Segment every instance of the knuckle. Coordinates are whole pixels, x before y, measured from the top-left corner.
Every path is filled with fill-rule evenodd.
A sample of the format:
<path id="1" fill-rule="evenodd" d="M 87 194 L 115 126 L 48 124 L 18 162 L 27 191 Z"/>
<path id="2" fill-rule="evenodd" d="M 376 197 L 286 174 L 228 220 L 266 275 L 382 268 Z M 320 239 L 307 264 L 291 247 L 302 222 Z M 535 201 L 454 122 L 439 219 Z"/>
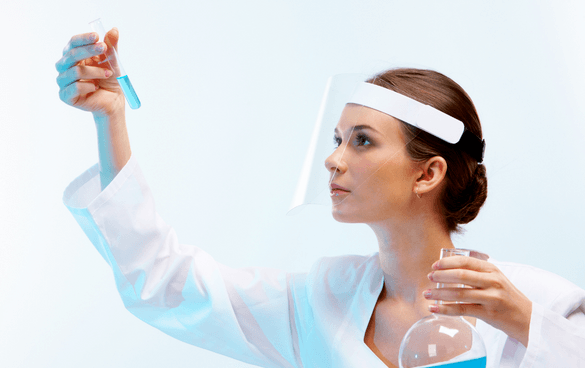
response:
<path id="1" fill-rule="evenodd" d="M 456 291 L 455 292 L 455 296 L 456 300 L 462 300 L 464 297 L 465 289 L 461 289 Z"/>
<path id="2" fill-rule="evenodd" d="M 496 319 L 499 313 L 497 309 L 493 308 L 486 308 L 485 311 L 488 317 L 488 319 Z"/>
<path id="3" fill-rule="evenodd" d="M 503 295 L 505 294 L 495 291 L 489 294 L 489 301 L 485 304 L 487 304 L 495 308 L 497 308 L 500 306 L 504 305 L 506 302 L 507 297 Z"/>
<path id="4" fill-rule="evenodd" d="M 64 102 L 68 104 L 69 104 L 68 93 L 68 88 L 64 88 L 60 90 L 59 95 L 60 99 Z"/>
<path id="5" fill-rule="evenodd" d="M 70 97 L 74 92 L 75 88 L 74 84 L 67 86 L 64 90 L 64 95 L 66 99 L 69 99 Z"/>
<path id="6" fill-rule="evenodd" d="M 68 70 L 66 70 L 58 75 L 57 80 L 57 84 L 62 88 L 63 88 L 67 85 L 68 75 Z"/>
<path id="7" fill-rule="evenodd" d="M 74 59 L 76 59 L 79 55 L 80 52 L 78 48 L 73 48 L 68 52 L 69 56 L 69 58 Z"/>
<path id="8" fill-rule="evenodd" d="M 497 276 L 492 278 L 492 287 L 493 287 L 500 290 L 504 288 L 505 283 L 503 279 L 501 277 Z"/>
<path id="9" fill-rule="evenodd" d="M 495 292 L 494 295 L 493 299 L 499 304 L 500 304 L 504 303 L 507 299 L 505 295 L 501 292 L 497 291 L 499 292 Z"/>
<path id="10" fill-rule="evenodd" d="M 55 65 L 56 70 L 60 73 L 64 72 L 63 71 L 63 58 L 62 58 L 56 62 Z"/>
<path id="11" fill-rule="evenodd" d="M 80 91 L 80 84 L 76 82 L 76 83 L 73 84 L 71 89 L 71 93 L 74 94 L 78 94 Z"/>
<path id="12" fill-rule="evenodd" d="M 64 94 L 66 99 L 69 99 L 77 93 L 78 89 L 78 83 L 73 83 L 65 88 L 64 90 Z"/>
<path id="13" fill-rule="evenodd" d="M 78 80 L 81 78 L 82 74 L 82 66 L 78 66 L 75 66 L 69 69 L 68 74 L 69 74 L 68 77 L 74 80 Z"/>

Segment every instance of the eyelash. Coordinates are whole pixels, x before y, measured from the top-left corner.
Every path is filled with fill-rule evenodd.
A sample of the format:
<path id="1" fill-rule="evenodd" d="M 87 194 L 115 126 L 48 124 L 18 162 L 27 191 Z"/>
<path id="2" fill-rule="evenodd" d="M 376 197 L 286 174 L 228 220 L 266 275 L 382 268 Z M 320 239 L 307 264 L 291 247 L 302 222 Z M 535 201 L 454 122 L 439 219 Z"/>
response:
<path id="1" fill-rule="evenodd" d="M 355 144 L 358 146 L 364 146 L 371 145 L 372 143 L 367 135 L 363 133 L 357 133 L 355 137 L 355 141 L 359 143 Z M 342 142 L 341 138 L 337 136 L 334 136 L 334 142 L 335 148 L 339 147 L 339 146 Z M 364 144 L 367 140 L 368 144 Z"/>

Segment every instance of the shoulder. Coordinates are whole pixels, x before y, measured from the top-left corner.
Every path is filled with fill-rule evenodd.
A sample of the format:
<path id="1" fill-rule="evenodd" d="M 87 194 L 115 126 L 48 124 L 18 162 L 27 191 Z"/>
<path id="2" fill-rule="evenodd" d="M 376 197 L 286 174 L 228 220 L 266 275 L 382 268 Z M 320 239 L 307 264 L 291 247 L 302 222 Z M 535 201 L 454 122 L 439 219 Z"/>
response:
<path id="1" fill-rule="evenodd" d="M 581 305 L 585 305 L 585 290 L 566 279 L 552 272 L 528 265 L 510 262 L 503 262 L 490 259 L 489 262 L 493 264 L 523 293 L 531 300 L 560 313 L 567 313 Z"/>

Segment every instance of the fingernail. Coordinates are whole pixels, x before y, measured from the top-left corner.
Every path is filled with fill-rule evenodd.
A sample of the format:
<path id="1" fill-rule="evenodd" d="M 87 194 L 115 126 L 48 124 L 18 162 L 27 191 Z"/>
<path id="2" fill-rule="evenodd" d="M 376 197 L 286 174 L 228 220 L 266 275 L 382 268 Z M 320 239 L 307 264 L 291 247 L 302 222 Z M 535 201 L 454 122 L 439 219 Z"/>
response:
<path id="1" fill-rule="evenodd" d="M 432 265 L 432 269 L 439 269 L 439 261 L 437 261 Z"/>
<path id="2" fill-rule="evenodd" d="M 439 306 L 435 305 L 429 305 L 429 311 L 433 313 L 438 313 L 439 311 Z"/>
<path id="3" fill-rule="evenodd" d="M 95 39 L 96 38 L 95 33 L 91 33 L 89 36 L 89 42 L 93 42 Z"/>
<path id="4" fill-rule="evenodd" d="M 101 43 L 96 47 L 96 51 L 99 52 L 100 52 L 104 51 L 105 47 L 106 46 L 102 43 Z"/>
<path id="5" fill-rule="evenodd" d="M 431 280 L 432 282 L 433 278 L 434 271 L 430 273 L 426 276 L 430 279 L 428 280 Z"/>
<path id="6" fill-rule="evenodd" d="M 425 298 L 430 298 L 431 294 L 431 290 L 429 289 L 427 290 L 423 293 L 423 294 Z"/>
<path id="7" fill-rule="evenodd" d="M 109 70 L 106 70 L 105 73 L 105 77 L 110 77 L 112 74 L 113 73 Z"/>

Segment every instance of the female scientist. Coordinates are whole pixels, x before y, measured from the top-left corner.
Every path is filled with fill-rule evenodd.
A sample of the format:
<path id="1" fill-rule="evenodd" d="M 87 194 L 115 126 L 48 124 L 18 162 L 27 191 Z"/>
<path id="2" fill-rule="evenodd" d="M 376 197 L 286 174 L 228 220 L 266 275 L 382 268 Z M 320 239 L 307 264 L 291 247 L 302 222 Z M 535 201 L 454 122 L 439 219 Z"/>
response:
<path id="1" fill-rule="evenodd" d="M 461 256 L 437 260 L 441 248 L 454 248 L 449 235 L 476 217 L 488 194 L 481 128 L 474 104 L 460 86 L 440 73 L 424 70 L 400 69 L 383 72 L 364 84 L 365 91 L 344 109 L 334 132 L 338 146 L 324 162 L 329 175 L 334 218 L 340 222 L 367 223 L 377 236 L 380 251 L 370 256 L 347 256 L 319 259 L 307 274 L 295 274 L 260 268 L 233 269 L 218 263 L 200 248 L 180 244 L 174 231 L 156 214 L 150 190 L 130 149 L 125 123 L 125 99 L 115 79 L 101 63 L 105 48 L 117 46 L 118 32 L 115 28 L 106 35 L 107 46 L 92 33 L 73 36 L 56 64 L 60 97 L 65 103 L 93 114 L 98 133 L 99 163 L 74 180 L 64 192 L 65 204 L 113 271 L 118 289 L 127 309 L 145 322 L 182 341 L 262 367 L 397 367 L 400 341 L 412 324 L 431 313 L 466 316 L 486 342 L 488 367 L 585 367 L 585 291 L 556 275 L 529 266 Z M 426 111 L 434 118 L 414 122 L 401 119 L 408 104 L 433 106 Z M 469 289 L 436 289 L 436 283 L 458 283 L 468 285 Z M 463 125 L 454 135 L 462 137 L 458 144 L 448 142 L 458 123 Z M 434 304 L 435 300 L 464 302 L 460 304 Z"/>

